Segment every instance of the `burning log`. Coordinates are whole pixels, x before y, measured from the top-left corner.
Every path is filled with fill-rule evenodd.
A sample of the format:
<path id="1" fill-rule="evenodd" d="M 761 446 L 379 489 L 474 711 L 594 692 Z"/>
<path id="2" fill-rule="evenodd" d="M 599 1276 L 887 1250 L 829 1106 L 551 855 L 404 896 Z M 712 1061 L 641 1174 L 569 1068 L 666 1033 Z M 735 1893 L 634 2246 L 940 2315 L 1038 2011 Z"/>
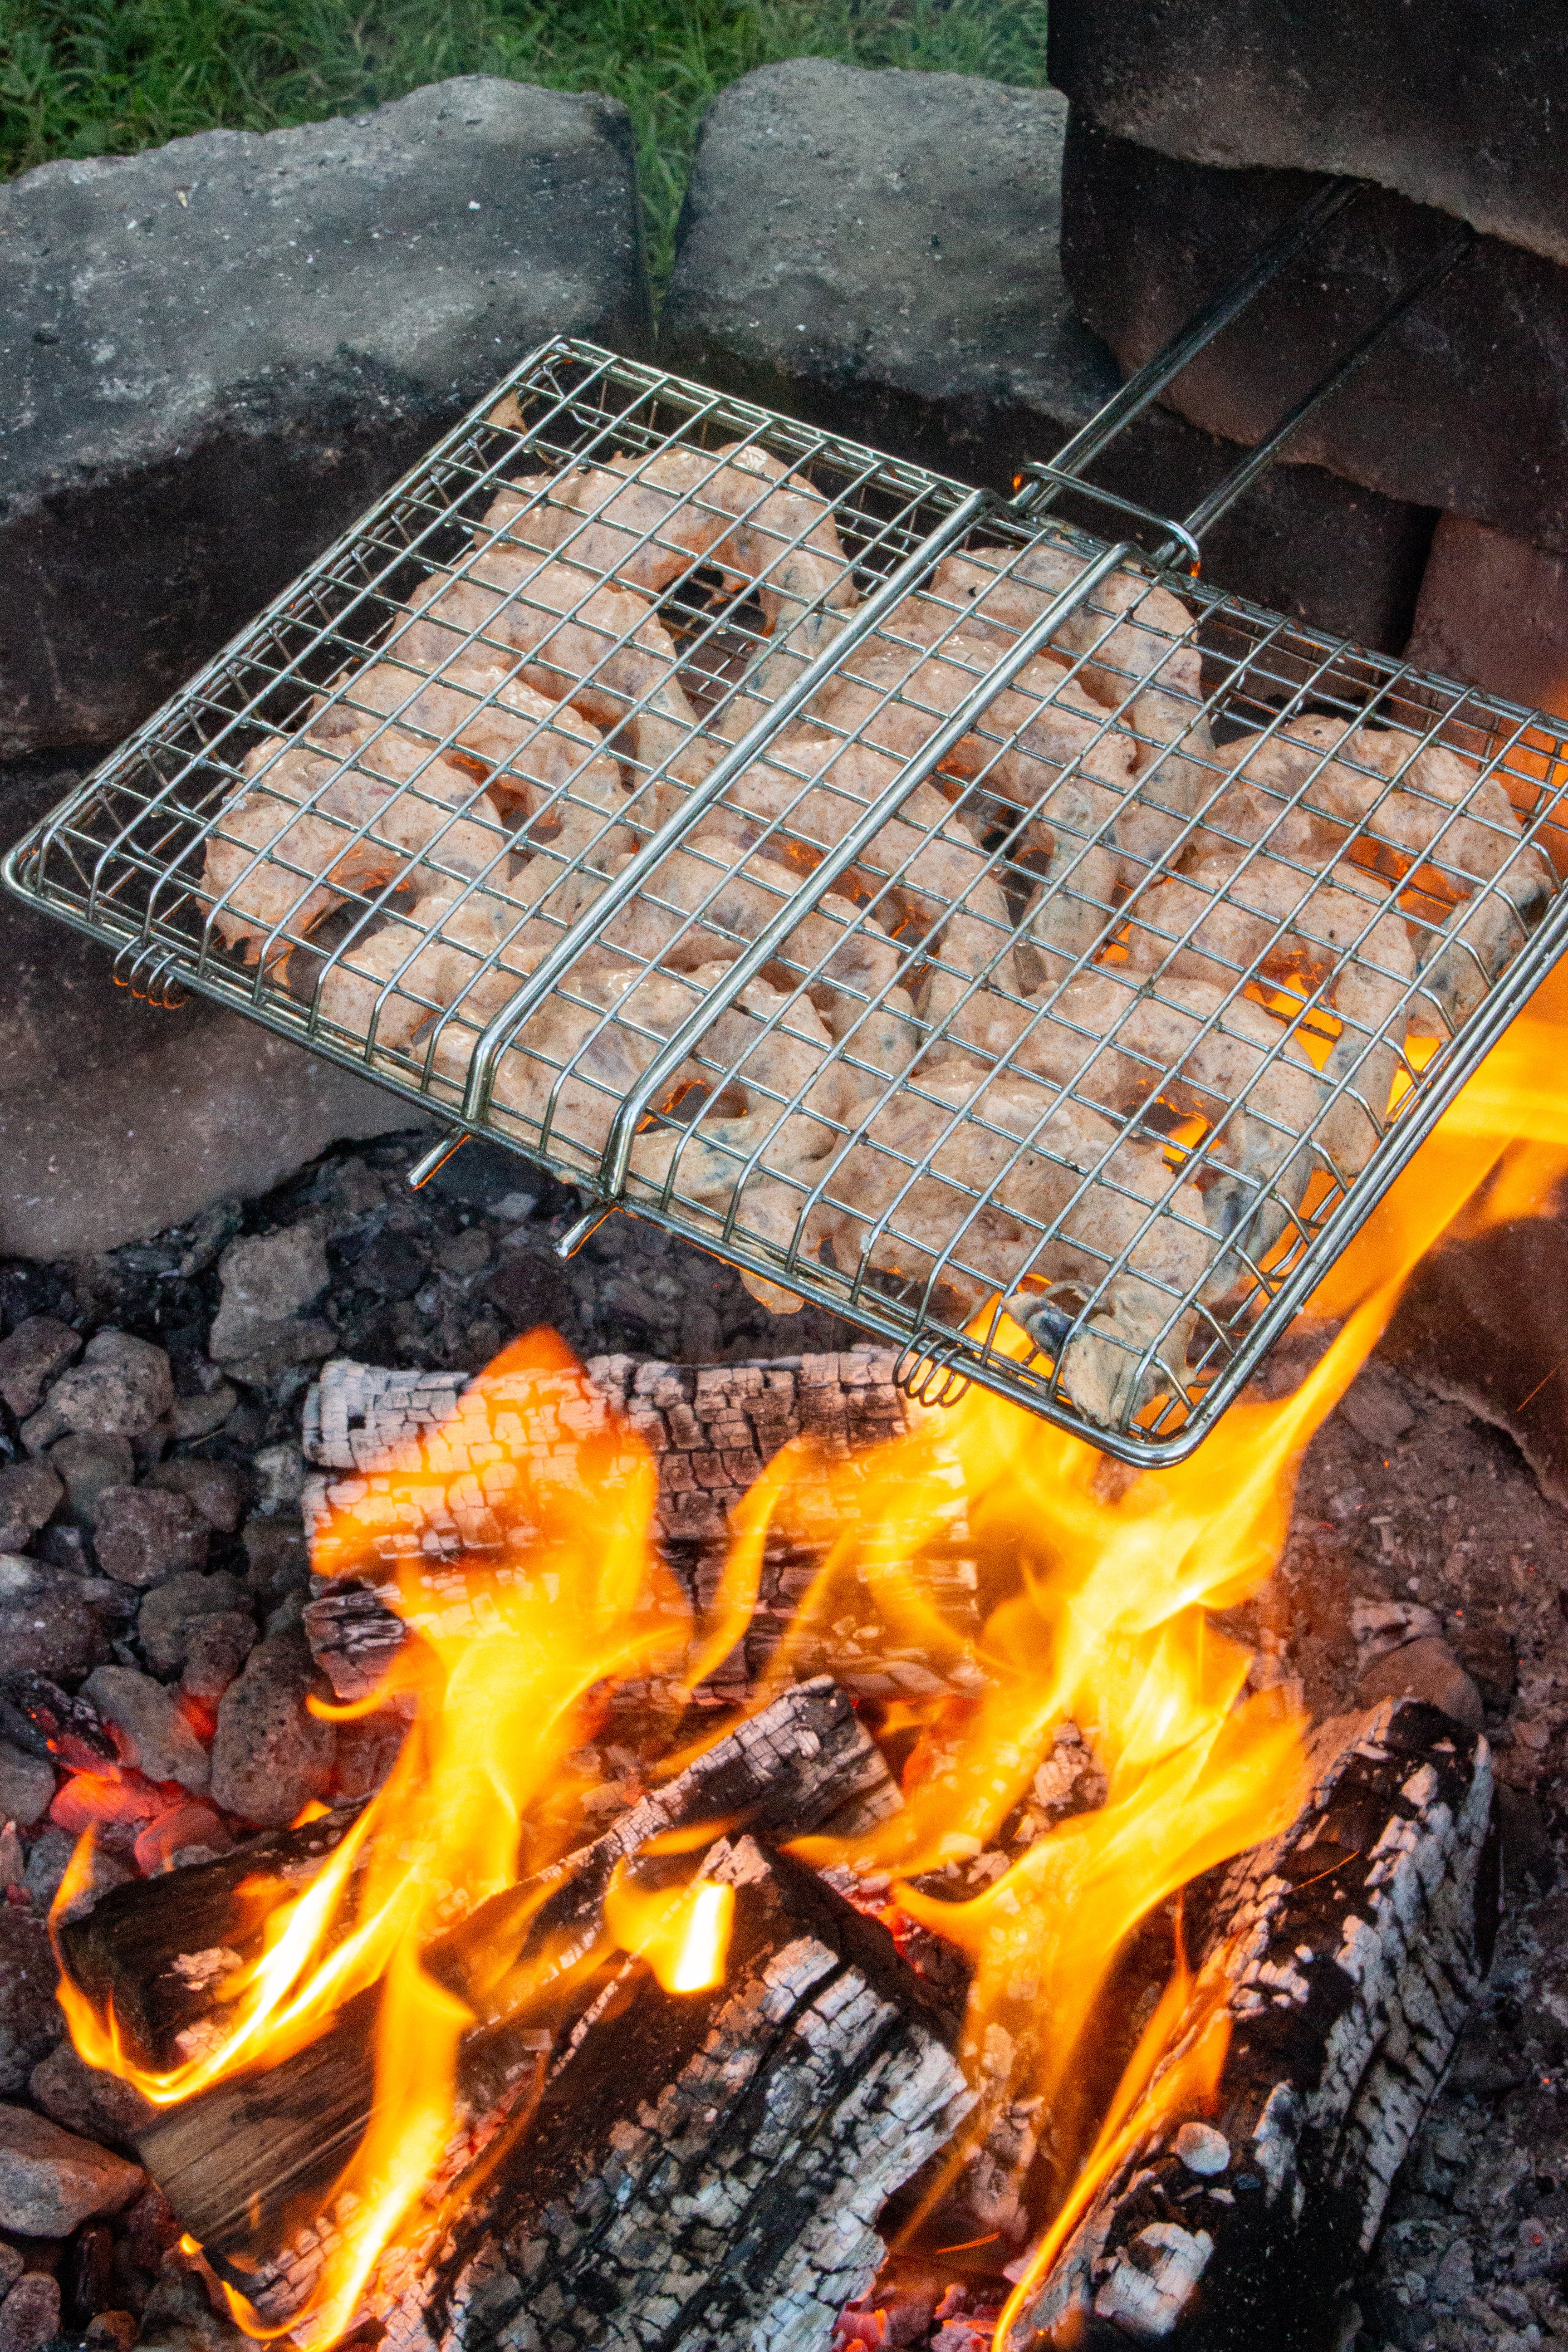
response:
<path id="1" fill-rule="evenodd" d="M 468 2123 L 450 2160 L 459 2172 L 488 2143 L 537 2069 L 538 2019 L 514 2023 L 494 1987 L 496 1952 L 548 1953 L 562 1979 L 601 1937 L 605 1897 L 616 1865 L 664 1834 L 738 1821 L 781 1837 L 825 1825 L 854 1830 L 899 1803 L 895 1786 L 844 1692 L 825 1678 L 794 1686 L 618 1819 L 602 1837 L 546 1875 L 484 1903 L 426 1956 L 427 1968 L 470 2000 L 479 2020 L 463 2053 L 461 2092 Z M 302 2213 L 314 2213 L 365 2131 L 374 2095 L 373 2037 L 377 1994 L 374 1988 L 345 2003 L 325 2034 L 262 2074 L 235 2074 L 159 2113 L 139 2152 L 182 2221 L 220 2270 L 235 2256 L 246 2264 L 281 2251 Z M 172 2037 L 211 2008 L 213 1981 L 233 1969 L 247 1947 L 234 1897 L 245 1878 L 312 1874 L 353 1816 L 346 1812 L 216 1862 L 119 1889 L 61 1934 L 66 1967 L 100 2011 L 110 2003 L 145 2064 L 168 2064 Z"/>
<path id="2" fill-rule="evenodd" d="M 704 1993 L 668 1996 L 639 1961 L 621 1966 L 549 2068 L 527 2132 L 460 2219 L 432 2264 L 395 2298 L 371 2299 L 396 2352 L 489 2347 L 702 2351 L 748 2340 L 777 2352 L 813 2352 L 827 2340 L 838 2311 L 873 2278 L 885 2252 L 874 2225 L 885 2201 L 954 2130 L 973 2101 L 952 2051 L 959 2021 L 938 2005 L 878 1923 L 863 1918 L 809 1870 L 746 1837 L 711 1850 L 703 1874 L 735 1895 L 725 1980 Z"/>
<path id="3" fill-rule="evenodd" d="M 1358 2263 L 1375 2239 L 1388 2193 L 1484 1975 L 1496 1922 L 1495 1851 L 1488 1845 L 1492 1776 L 1486 1741 L 1423 1703 L 1398 1701 L 1323 1725 L 1313 1740 L 1313 1792 L 1292 1828 L 1232 1864 L 1209 1906 L 1208 1947 L 1184 2020 L 1142 2105 L 1113 2161 L 1041 2283 L 1023 2294 L 1008 2337 L 1011 2352 L 1043 2352 L 1043 2347 L 1158 2341 L 1191 2351 L 1270 2352 L 1283 2341 L 1315 2351 L 1337 2342 Z M 1231 2033 L 1210 2122 L 1180 2087 L 1207 2034 L 1226 2016 Z"/>
<path id="4" fill-rule="evenodd" d="M 312 1651 L 342 1700 L 364 1697 L 385 1674 L 405 1636 L 392 1601 L 411 1565 L 433 1606 L 439 1604 L 464 1558 L 501 1563 L 528 1538 L 507 1516 L 520 1463 L 570 1458 L 583 1437 L 606 1428 L 612 1414 L 647 1444 L 659 1469 L 655 1529 L 664 1555 L 697 1610 L 710 1606 L 729 1546 L 729 1517 L 780 1446 L 802 1436 L 833 1457 L 905 1433 L 918 1412 L 893 1383 L 894 1351 L 864 1349 L 753 1364 L 692 1367 L 611 1356 L 529 1381 L 527 1418 L 506 1380 L 331 1361 L 308 1399 L 303 1430 L 306 1455 L 324 1474 L 306 1487 L 307 1522 L 386 1496 L 389 1520 L 358 1577 L 320 1578 L 304 1619 Z M 752 1627 L 715 1678 L 712 1696 L 731 1698 L 759 1675 L 821 1559 L 817 1549 L 784 1537 L 770 1537 Z M 925 1696 L 939 1684 L 924 1658 L 882 1646 L 859 1667 L 837 1662 L 857 1696 Z M 933 1593 L 955 1618 L 973 1612 L 977 1580 L 961 1511 L 942 1545 L 932 1549 L 927 1570 Z M 809 1514 L 810 1479 L 804 1476 L 796 1495 Z"/>

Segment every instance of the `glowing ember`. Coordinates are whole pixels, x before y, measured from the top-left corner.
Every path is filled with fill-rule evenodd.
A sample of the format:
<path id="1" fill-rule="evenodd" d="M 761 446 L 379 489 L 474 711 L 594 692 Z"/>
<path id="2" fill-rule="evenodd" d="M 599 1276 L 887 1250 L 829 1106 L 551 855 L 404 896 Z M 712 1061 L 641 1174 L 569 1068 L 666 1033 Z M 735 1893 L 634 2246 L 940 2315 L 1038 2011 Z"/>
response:
<path id="1" fill-rule="evenodd" d="M 1200 2112 L 1224 2062 L 1227 2021 L 1180 1964 L 1107 2108 L 1095 2112 L 1088 2055 L 1116 1961 L 1141 1921 L 1194 1878 L 1286 1825 L 1303 1795 L 1302 1720 L 1279 1691 L 1247 1694 L 1250 1654 L 1213 1621 L 1258 1592 L 1279 1556 L 1302 1449 L 1377 1343 L 1407 1275 L 1437 1237 L 1538 1208 L 1568 1166 L 1568 1118 L 1557 1081 L 1568 989 L 1553 978 L 1507 1035 L 1324 1282 L 1310 1310 L 1335 1336 L 1302 1387 L 1280 1402 L 1240 1402 L 1193 1458 L 1174 1469 L 1122 1475 L 1094 1449 L 976 1388 L 891 1444 L 849 1463 L 819 1460 L 803 1441 L 776 1456 L 737 1516 L 728 1568 L 709 1623 L 698 1628 L 647 1539 L 656 1484 L 647 1454 L 626 1433 L 579 1437 L 575 1449 L 529 1451 L 521 1426 L 508 1486 L 508 1514 L 533 1540 L 511 1575 L 470 1580 L 467 1602 L 438 1613 L 410 1579 L 402 1605 L 415 1633 L 394 1673 L 417 1709 L 394 1772 L 309 1886 L 248 1885 L 261 1949 L 216 1985 L 216 2026 L 175 2066 L 149 2073 L 68 1980 L 61 1994 L 79 2052 L 166 2105 L 234 2073 L 273 2064 L 321 2034 L 353 1993 L 379 1986 L 376 2098 L 371 2128 L 332 2194 L 344 2231 L 292 2331 L 321 2346 L 354 2324 L 388 2249 L 419 2243 L 438 2222 L 444 2163 L 458 2129 L 457 2051 L 474 2012 L 423 1964 L 442 1928 L 583 1843 L 591 1788 L 574 1764 L 613 1685 L 665 1674 L 692 1687 L 726 1658 L 751 1620 L 770 1528 L 823 1546 L 826 1556 L 752 1704 L 805 1665 L 816 1671 L 869 1641 L 923 1658 L 942 1693 L 890 1709 L 882 1736 L 913 1737 L 903 1811 L 851 1841 L 802 1840 L 805 1859 L 890 1883 L 892 1920 L 961 1946 L 973 1971 L 964 2055 L 984 2088 L 971 2135 L 1007 2100 L 1033 2098 L 1047 2122 L 1056 2213 L 995 2332 L 1004 2352 L 1011 2319 L 1123 2150 L 1163 2111 Z M 722 1980 L 733 1895 L 698 1868 L 674 1886 L 618 1871 L 605 1904 L 609 1937 L 679 1995 Z M 1105 1781 L 1104 1803 L 1051 1825 L 978 1888 L 958 1875 L 997 1842 L 1070 1726 Z M 930 1562 L 962 1512 L 995 1598 L 981 1633 L 947 1606 Z M 335 1520 L 315 1559 L 323 1573 L 351 1572 L 382 1528 L 385 1497 Z M 506 1378 L 560 1370 L 560 1343 L 535 1334 L 490 1368 Z M 89 1827 L 59 1894 L 67 1907 L 91 1871 Z M 98 1819 L 115 1818 L 122 1783 L 83 1789 Z M 531 1998 L 527 1980 L 508 1987 L 512 2011 Z"/>

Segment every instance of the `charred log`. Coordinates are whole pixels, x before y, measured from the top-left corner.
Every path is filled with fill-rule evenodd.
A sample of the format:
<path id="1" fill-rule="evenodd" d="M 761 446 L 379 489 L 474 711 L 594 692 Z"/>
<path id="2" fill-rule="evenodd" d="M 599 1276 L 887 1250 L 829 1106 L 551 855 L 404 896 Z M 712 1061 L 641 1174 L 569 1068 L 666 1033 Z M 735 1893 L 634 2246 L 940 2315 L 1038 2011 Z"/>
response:
<path id="1" fill-rule="evenodd" d="M 886 1929 L 858 1915 L 810 1871 L 746 1837 L 711 1850 L 704 1874 L 734 1886 L 736 1905 L 726 1981 L 706 1994 L 666 1995 L 638 1962 L 624 1962 L 551 2063 L 525 2133 L 412 2284 L 371 2296 L 372 2312 L 398 2352 L 572 2351 L 710 2352 L 747 2341 L 778 2352 L 806 2352 L 826 2342 L 838 2311 L 873 2278 L 884 2253 L 875 2225 L 884 2201 L 957 2126 L 972 2100 L 952 2051 L 958 2025 L 900 1958 Z M 324 2229 L 286 2271 L 251 2283 L 261 2307 L 286 2316 L 321 2257 Z"/>
<path id="2" fill-rule="evenodd" d="M 519 1531 L 508 1522 L 510 1466 L 492 1459 L 497 1444 L 546 1457 L 605 1427 L 612 1413 L 643 1439 L 658 1462 L 659 1486 L 654 1535 L 696 1610 L 710 1605 L 727 1549 L 729 1517 L 771 1457 L 789 1440 L 805 1435 L 829 1457 L 905 1433 L 915 1412 L 892 1382 L 893 1352 L 862 1349 L 763 1364 L 692 1367 L 609 1357 L 530 1384 L 531 1415 L 504 1381 L 331 1362 L 309 1399 L 303 1439 L 309 1459 L 324 1474 L 307 1488 L 307 1516 L 320 1522 L 335 1507 L 360 1505 L 399 1482 L 396 1526 L 376 1538 L 374 1555 L 355 1576 L 320 1580 L 304 1619 L 312 1649 L 341 1698 L 360 1698 L 376 1685 L 405 1636 L 393 1606 L 398 1572 L 416 1565 L 435 1601 L 461 1559 L 505 1565 Z M 809 1543 L 770 1539 L 752 1628 L 716 1677 L 715 1696 L 730 1696 L 759 1675 L 821 1559 Z M 930 1668 L 917 1656 L 882 1654 L 852 1679 L 859 1696 L 916 1696 L 935 1686 Z M 961 1522 L 925 1570 L 952 1615 L 970 1600 L 977 1580 Z"/>
<path id="3" fill-rule="evenodd" d="M 1013 2333 L 1017 2352 L 1155 2342 L 1194 2352 L 1322 2352 L 1334 2342 L 1360 2262 L 1375 2238 L 1391 2184 L 1443 2073 L 1487 1965 L 1497 1911 L 1489 1833 L 1492 1779 L 1486 1741 L 1434 1708 L 1406 1699 L 1323 1725 L 1314 1738 L 1312 1794 L 1291 1829 L 1232 1864 L 1207 1906 L 1207 1947 L 1186 2029 L 1165 2063 L 1175 2065 L 1207 2021 L 1216 1988 L 1229 2011 L 1231 2035 L 1215 2112 L 1208 2117 L 1177 2112 L 1134 2146 L 1110 2174 Z"/>
<path id="4" fill-rule="evenodd" d="M 478 2155 L 533 2080 L 539 2043 L 561 2020 L 512 2014 L 508 1988 L 542 1954 L 562 1981 L 601 1937 L 603 1900 L 616 1864 L 668 1831 L 740 1822 L 784 1837 L 826 1824 L 853 1826 L 899 1801 L 885 1764 L 841 1689 L 824 1679 L 795 1686 L 723 1738 L 665 1787 L 623 1814 L 602 1837 L 546 1875 L 483 1904 L 426 1954 L 426 1966 L 468 2000 L 479 2020 L 464 2051 L 459 2088 L 465 2120 L 449 2158 L 456 2173 Z M 374 2088 L 374 1988 L 346 2003 L 325 2035 L 266 2072 L 231 2077 L 161 2113 L 138 2140 L 142 2158 L 185 2226 L 216 2264 L 277 2251 L 319 2207 L 352 2155 L 369 2119 Z M 153 1985 L 134 1990 L 141 2016 L 190 2015 L 168 1987 L 188 1975 L 189 1922 L 198 1916 L 204 1946 L 236 1937 L 228 1897 L 242 1873 L 235 1856 L 123 1890 L 163 1916 Z M 119 1895 L 101 1903 L 84 1927 L 104 1922 L 93 1944 L 95 1999 L 121 1998 L 115 1918 L 106 1917 Z M 223 1868 L 223 1889 L 195 1887 L 193 1914 L 191 1885 Z M 152 1938 L 143 1925 L 134 1949 L 144 1964 Z M 66 1954 L 75 1973 L 76 1944 Z"/>

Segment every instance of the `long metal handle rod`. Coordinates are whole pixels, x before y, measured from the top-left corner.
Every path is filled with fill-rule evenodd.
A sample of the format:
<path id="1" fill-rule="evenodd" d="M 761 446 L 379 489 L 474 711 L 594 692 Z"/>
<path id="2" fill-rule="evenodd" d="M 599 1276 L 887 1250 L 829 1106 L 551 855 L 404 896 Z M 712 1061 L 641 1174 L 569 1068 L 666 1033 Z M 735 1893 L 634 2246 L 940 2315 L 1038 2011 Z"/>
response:
<path id="1" fill-rule="evenodd" d="M 843 656 L 863 640 L 909 594 L 936 561 L 997 502 L 994 492 L 977 490 L 963 500 L 847 620 L 846 625 L 715 766 L 704 781 L 605 887 L 536 967 L 528 982 L 492 1018 L 474 1048 L 461 1110 L 462 1122 L 472 1125 L 484 1114 L 495 1064 L 510 1035 L 565 975 L 583 950 L 599 938 L 608 919 L 627 901 L 727 789 L 841 666 Z"/>
<path id="2" fill-rule="evenodd" d="M 1133 375 L 1056 455 L 1052 462 L 1055 472 L 1077 475 L 1130 421 L 1152 403 L 1162 390 L 1192 362 L 1324 226 L 1363 192 L 1361 181 L 1336 181 L 1316 193 L 1254 257 L 1242 275 Z"/>
<path id="3" fill-rule="evenodd" d="M 1316 407 L 1355 373 L 1386 335 L 1430 289 L 1475 247 L 1476 232 L 1465 226 L 1433 257 L 1392 306 L 1380 316 L 1348 352 L 1301 398 L 1280 423 L 1186 516 L 1181 528 L 1187 538 L 1198 539 L 1264 472 Z M 1174 560 L 1182 542 L 1173 539 L 1151 561 L 1162 567 Z"/>
<path id="4" fill-rule="evenodd" d="M 726 971 L 722 982 L 672 1034 L 616 1112 L 600 1171 L 600 1186 L 605 1195 L 616 1198 L 625 1185 L 636 1129 L 652 1099 L 717 1018 L 732 1004 L 742 989 L 764 967 L 828 888 L 858 858 L 915 787 L 951 751 L 1068 615 L 1137 550 L 1131 541 L 1108 547 L 1074 582 L 1058 593 L 921 749 L 906 760 L 886 788 L 813 869 L 808 880 L 791 893 L 742 954 Z"/>

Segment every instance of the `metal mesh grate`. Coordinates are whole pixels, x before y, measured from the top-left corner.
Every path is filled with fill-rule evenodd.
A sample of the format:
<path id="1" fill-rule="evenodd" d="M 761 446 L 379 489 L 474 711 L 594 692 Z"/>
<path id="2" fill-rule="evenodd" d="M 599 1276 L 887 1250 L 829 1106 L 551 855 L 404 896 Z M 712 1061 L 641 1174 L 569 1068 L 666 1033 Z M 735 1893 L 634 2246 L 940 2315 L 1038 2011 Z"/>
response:
<path id="1" fill-rule="evenodd" d="M 12 854 L 11 886 L 121 950 L 141 988 L 190 985 L 736 1260 L 772 1304 L 805 1295 L 1139 1461 L 1177 1458 L 1197 1442 L 1562 944 L 1568 918 L 1552 861 L 1568 750 L 1546 719 L 1329 639 L 958 485 L 574 341 L 549 344 Z"/>

